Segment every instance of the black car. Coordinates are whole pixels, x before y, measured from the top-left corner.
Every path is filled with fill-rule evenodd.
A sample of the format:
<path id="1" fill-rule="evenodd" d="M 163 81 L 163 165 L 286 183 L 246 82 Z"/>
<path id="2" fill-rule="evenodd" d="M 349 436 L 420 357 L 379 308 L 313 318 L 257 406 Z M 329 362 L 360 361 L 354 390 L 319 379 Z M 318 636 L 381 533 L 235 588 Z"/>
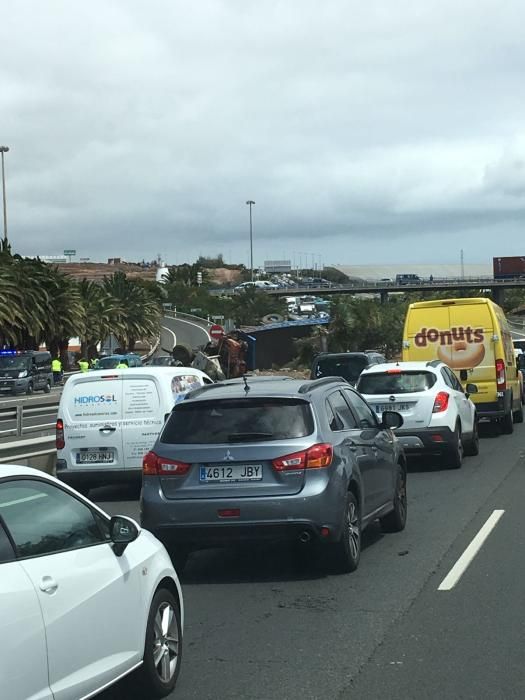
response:
<path id="1" fill-rule="evenodd" d="M 54 382 L 51 364 L 53 360 L 49 351 L 18 351 L 2 350 L 0 354 L 0 392 L 14 394 L 31 394 L 36 391 L 50 392 Z"/>
<path id="2" fill-rule="evenodd" d="M 381 364 L 387 361 L 385 356 L 376 351 L 365 351 L 363 352 L 327 353 L 321 353 L 315 357 L 311 369 L 311 379 L 316 379 L 329 376 L 341 377 L 354 386 L 362 371 L 367 368 L 375 364 Z"/>
<path id="3" fill-rule="evenodd" d="M 362 529 L 378 518 L 385 531 L 402 531 L 406 518 L 406 467 L 404 453 L 392 430 L 404 423 L 400 414 L 386 411 L 380 421 L 362 397 L 347 383 L 336 377 L 310 381 L 285 378 L 252 377 L 218 383 L 194 391 L 175 406 L 152 450 L 144 457 L 141 499 L 142 525 L 165 543 L 180 569 L 191 550 L 253 540 L 282 540 L 295 542 L 301 547 L 316 543 L 328 558 L 331 567 L 341 572 L 352 572 L 359 563 Z"/>

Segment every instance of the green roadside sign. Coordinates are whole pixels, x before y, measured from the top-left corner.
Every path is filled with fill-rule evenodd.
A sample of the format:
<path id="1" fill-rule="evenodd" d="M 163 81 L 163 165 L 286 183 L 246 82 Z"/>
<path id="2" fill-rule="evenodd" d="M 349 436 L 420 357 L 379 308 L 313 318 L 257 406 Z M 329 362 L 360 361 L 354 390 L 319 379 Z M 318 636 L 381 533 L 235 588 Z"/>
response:
<path id="1" fill-rule="evenodd" d="M 76 250 L 74 249 L 67 249 L 69 250 L 64 250 L 64 255 L 68 256 L 72 256 L 76 255 Z"/>

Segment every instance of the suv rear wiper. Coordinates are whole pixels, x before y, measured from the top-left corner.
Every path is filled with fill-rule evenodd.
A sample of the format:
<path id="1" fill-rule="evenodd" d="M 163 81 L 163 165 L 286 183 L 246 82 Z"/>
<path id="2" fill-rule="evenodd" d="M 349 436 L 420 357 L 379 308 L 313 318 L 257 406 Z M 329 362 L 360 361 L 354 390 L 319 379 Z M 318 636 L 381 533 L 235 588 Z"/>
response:
<path id="1" fill-rule="evenodd" d="M 266 440 L 271 439 L 275 436 L 271 433 L 259 432 L 242 432 L 240 433 L 228 434 L 228 442 L 239 442 L 255 440 Z"/>

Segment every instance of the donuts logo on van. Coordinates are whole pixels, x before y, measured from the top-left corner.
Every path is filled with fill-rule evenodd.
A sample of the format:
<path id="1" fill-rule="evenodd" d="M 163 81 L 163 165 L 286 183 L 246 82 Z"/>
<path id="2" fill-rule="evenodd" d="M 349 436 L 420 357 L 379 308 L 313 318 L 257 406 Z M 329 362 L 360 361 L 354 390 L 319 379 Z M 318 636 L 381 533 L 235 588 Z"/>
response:
<path id="1" fill-rule="evenodd" d="M 78 405 L 88 405 L 106 403 L 116 403 L 116 399 L 114 394 L 107 394 L 105 395 L 88 395 L 76 397 L 74 399 L 74 403 Z"/>
<path id="2" fill-rule="evenodd" d="M 437 357 L 453 369 L 468 369 L 479 365 L 485 357 L 485 336 L 483 328 L 477 328 L 458 326 L 445 330 L 440 330 L 436 328 L 423 328 L 414 336 L 414 343 L 417 348 L 424 348 L 437 345 Z"/>

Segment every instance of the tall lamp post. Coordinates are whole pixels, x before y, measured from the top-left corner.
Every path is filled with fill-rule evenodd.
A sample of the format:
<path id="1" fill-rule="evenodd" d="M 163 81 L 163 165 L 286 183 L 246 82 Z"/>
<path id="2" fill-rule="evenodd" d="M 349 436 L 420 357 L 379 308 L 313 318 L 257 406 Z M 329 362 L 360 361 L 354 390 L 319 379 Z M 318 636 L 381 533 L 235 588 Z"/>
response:
<path id="1" fill-rule="evenodd" d="M 6 197 L 5 179 L 4 160 L 4 153 L 7 153 L 9 151 L 9 147 L 5 146 L 0 146 L 1 159 L 2 171 L 2 180 L 3 202 L 3 212 L 4 234 L 4 245 L 7 245 L 8 238 L 7 233 L 7 220 Z"/>
<path id="2" fill-rule="evenodd" d="M 249 199 L 245 204 L 249 205 L 250 217 L 250 260 L 251 278 L 251 282 L 255 281 L 254 280 L 253 259 L 253 241 L 252 218 L 252 205 L 255 205 L 255 201 Z"/>

